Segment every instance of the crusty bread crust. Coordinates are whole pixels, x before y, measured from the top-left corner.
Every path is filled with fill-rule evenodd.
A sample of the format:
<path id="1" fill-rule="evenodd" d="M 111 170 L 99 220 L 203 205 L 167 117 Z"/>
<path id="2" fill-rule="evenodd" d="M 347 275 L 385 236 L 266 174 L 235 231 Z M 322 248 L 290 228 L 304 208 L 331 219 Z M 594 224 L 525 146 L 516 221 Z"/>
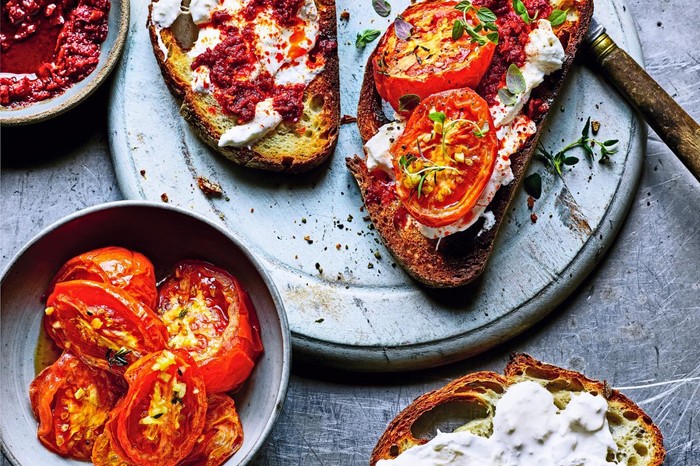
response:
<path id="1" fill-rule="evenodd" d="M 473 281 L 483 273 L 493 248 L 496 237 L 511 202 L 520 187 L 526 170 L 534 154 L 546 115 L 551 114 L 551 105 L 562 86 L 588 28 L 593 11 L 593 0 L 574 0 L 573 4 L 580 17 L 575 30 L 567 30 L 561 39 L 566 40 L 565 49 L 566 57 L 561 70 L 546 77 L 543 83 L 534 90 L 532 96 L 550 104 L 550 111 L 534 120 L 537 130 L 521 150 L 511 156 L 511 167 L 515 180 L 508 185 L 500 188 L 488 208 L 495 216 L 495 226 L 477 236 L 481 221 L 468 230 L 442 239 L 439 244 L 437 240 L 428 239 L 421 235 L 411 221 L 402 228 L 396 228 L 394 218 L 401 205 L 399 200 L 384 204 L 368 202 L 367 193 L 380 189 L 378 180 L 368 174 L 364 158 L 357 156 L 346 159 L 348 167 L 357 181 L 370 217 L 385 244 L 400 265 L 414 278 L 427 286 L 437 288 L 451 288 L 465 285 Z M 376 134 L 379 128 L 388 122 L 382 110 L 381 98 L 375 86 L 372 67 L 373 53 L 369 59 L 365 71 L 357 114 L 357 124 L 364 144 Z"/>
<path id="2" fill-rule="evenodd" d="M 225 118 L 217 101 L 210 95 L 202 95 L 191 90 L 191 61 L 170 29 L 158 30 L 151 20 L 152 5 L 149 5 L 149 18 L 147 24 L 155 57 L 165 81 L 172 94 L 182 100 L 180 112 L 206 144 L 232 161 L 247 167 L 280 172 L 299 173 L 307 171 L 321 164 L 333 153 L 337 140 L 340 121 L 339 70 L 337 48 L 323 48 L 325 67 L 307 87 L 304 94 L 304 115 L 298 122 L 292 123 L 283 122 L 273 131 L 249 147 L 219 147 L 218 142 L 223 132 L 220 121 Z M 315 0 L 319 15 L 319 40 L 327 40 L 337 44 L 337 26 L 334 0 Z M 160 41 L 169 51 L 167 58 L 164 54 L 158 41 L 160 32 Z M 211 116 L 213 108 L 217 117 Z"/>
<path id="3" fill-rule="evenodd" d="M 494 372 L 483 371 L 464 376 L 439 389 L 420 396 L 393 419 L 379 440 L 371 455 L 370 465 L 374 466 L 380 459 L 391 459 L 412 446 L 427 443 L 426 439 L 414 438 L 412 428 L 422 416 L 440 405 L 455 401 L 475 402 L 487 409 L 491 420 L 495 412 L 493 408 L 508 386 L 528 380 L 540 383 L 552 393 L 557 401 L 570 399 L 571 393 L 584 391 L 604 396 L 609 404 L 607 416 L 613 437 L 618 445 L 621 464 L 635 464 L 639 466 L 661 466 L 665 457 L 662 434 L 644 411 L 627 397 L 616 390 L 611 389 L 607 383 L 590 379 L 579 373 L 540 362 L 525 354 L 513 354 L 502 375 Z M 632 455 L 637 462 L 627 463 Z"/>

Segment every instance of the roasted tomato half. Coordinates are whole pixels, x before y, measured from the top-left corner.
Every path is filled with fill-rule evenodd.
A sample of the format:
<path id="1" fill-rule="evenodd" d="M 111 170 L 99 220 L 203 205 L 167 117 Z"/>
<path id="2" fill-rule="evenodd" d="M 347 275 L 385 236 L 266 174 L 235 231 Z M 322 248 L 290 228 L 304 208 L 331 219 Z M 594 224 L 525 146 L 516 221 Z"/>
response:
<path id="1" fill-rule="evenodd" d="M 194 448 L 190 454 L 179 466 L 220 466 L 241 447 L 243 440 L 243 429 L 233 399 L 223 394 L 214 394 L 208 397 L 208 405 L 204 430 L 197 440 Z"/>
<path id="2" fill-rule="evenodd" d="M 42 371 L 30 385 L 29 392 L 31 405 L 35 415 L 39 422 L 38 438 L 47 448 L 63 456 L 84 460 L 90 459 L 95 441 L 102 432 L 109 413 L 116 403 L 123 390 L 117 378 L 108 372 L 90 367 L 68 352 L 64 352 L 56 362 Z"/>
<path id="3" fill-rule="evenodd" d="M 484 190 L 492 174 L 497 157 L 498 143 L 487 103 L 470 88 L 440 92 L 422 100 L 408 121 L 405 131 L 391 146 L 398 196 L 411 215 L 422 224 L 431 227 L 448 225 L 469 214 Z"/>
<path id="4" fill-rule="evenodd" d="M 129 386 L 127 393 L 117 404 L 110 414 L 106 426 L 114 453 L 124 460 L 142 466 L 174 466 L 187 457 L 193 448 L 204 427 L 207 409 L 206 389 L 202 378 L 194 362 L 185 350 L 163 350 L 144 357 L 128 368 L 124 375 Z"/>
<path id="5" fill-rule="evenodd" d="M 74 280 L 87 280 L 110 284 L 123 289 L 133 297 L 151 309 L 155 308 L 157 296 L 157 292 L 154 268 L 150 260 L 142 254 L 120 247 L 106 247 L 84 253 L 71 259 L 62 266 L 55 276 L 49 288 L 48 295 L 52 292 L 56 283 Z"/>
<path id="6" fill-rule="evenodd" d="M 248 295 L 236 278 L 224 270 L 202 261 L 185 261 L 176 265 L 173 274 L 163 281 L 159 288 L 158 312 L 167 327 L 169 336 L 168 347 L 186 349 L 196 362 L 205 381 L 209 393 L 229 391 L 236 388 L 247 379 L 262 348 L 257 318 Z"/>
<path id="7" fill-rule="evenodd" d="M 423 99 L 434 93 L 446 90 L 466 87 L 475 88 L 490 65 L 496 46 L 484 36 L 490 32 L 484 29 L 474 10 L 470 9 L 466 15 L 456 8 L 458 2 L 454 1 L 418 3 L 409 7 L 401 16 L 411 27 L 410 35 L 407 39 L 398 37 L 396 31 L 396 22 L 389 27 L 377 46 L 373 61 L 375 83 L 379 93 L 397 112 L 407 115 L 411 112 L 401 108 L 400 102 L 401 96 L 414 94 Z M 453 41 L 453 29 L 456 22 L 464 20 L 465 16 L 468 23 L 475 28 L 481 26 L 479 36 L 483 36 L 484 45 L 478 45 L 468 33 L 463 33 L 459 39 Z"/>
<path id="8" fill-rule="evenodd" d="M 167 330 L 156 314 L 123 290 L 107 284 L 83 280 L 76 280 L 57 284 L 48 299 L 44 322 L 48 335 L 63 349 L 69 350 L 90 365 L 122 374 L 126 367 L 145 354 L 165 348 L 167 341 Z"/>

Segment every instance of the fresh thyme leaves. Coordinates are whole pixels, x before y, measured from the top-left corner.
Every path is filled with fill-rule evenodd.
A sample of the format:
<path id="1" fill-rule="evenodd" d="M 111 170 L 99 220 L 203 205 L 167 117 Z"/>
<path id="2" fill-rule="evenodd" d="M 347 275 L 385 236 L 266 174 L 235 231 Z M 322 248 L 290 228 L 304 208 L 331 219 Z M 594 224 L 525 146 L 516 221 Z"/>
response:
<path id="1" fill-rule="evenodd" d="M 508 106 L 514 106 L 517 101 L 517 97 L 505 88 L 498 89 L 498 95 L 499 99 L 503 105 Z"/>
<path id="2" fill-rule="evenodd" d="M 526 92 L 526 82 L 524 77 L 521 71 L 518 66 L 514 64 L 510 64 L 506 76 L 506 85 L 508 90 L 513 94 L 520 94 Z"/>
<path id="3" fill-rule="evenodd" d="M 475 129 L 474 127 L 473 134 L 477 137 L 482 139 L 489 130 L 489 125 L 487 121 L 485 121 L 483 125 L 480 127 L 476 124 L 474 123 Z"/>
<path id="4" fill-rule="evenodd" d="M 526 7 L 522 0 L 513 0 L 512 5 L 515 12 L 522 18 L 525 23 L 529 24 L 537 18 L 539 12 L 536 12 L 534 16 L 530 17 Z"/>
<path id="5" fill-rule="evenodd" d="M 543 145 L 538 145 L 538 153 L 547 166 L 551 168 L 561 177 L 564 166 L 572 166 L 578 163 L 579 159 L 573 156 L 567 156 L 567 153 L 577 148 L 581 148 L 591 159 L 595 159 L 595 153 L 594 149 L 598 147 L 600 154 L 599 163 L 606 163 L 610 158 L 610 156 L 616 153 L 618 140 L 608 140 L 601 142 L 590 137 L 590 116 L 586 122 L 582 130 L 580 138 L 566 146 L 557 152 L 553 153 L 545 149 Z"/>
<path id="6" fill-rule="evenodd" d="M 531 196 L 535 199 L 540 199 L 542 192 L 542 181 L 541 177 L 539 173 L 534 173 L 524 179 L 524 187 L 527 194 Z"/>
<path id="7" fill-rule="evenodd" d="M 132 351 L 122 348 L 116 351 L 108 349 L 106 353 L 106 357 L 109 366 L 125 366 L 129 364 L 126 356 Z"/>
<path id="8" fill-rule="evenodd" d="M 422 66 L 423 62 L 418 53 L 419 50 L 423 50 L 425 52 L 430 52 L 429 48 L 422 45 L 418 45 L 414 48 L 413 52 L 413 56 L 414 55 L 418 64 Z"/>
<path id="9" fill-rule="evenodd" d="M 372 5 L 375 11 L 378 15 L 382 17 L 386 17 L 390 15 L 391 11 L 391 5 L 385 0 L 373 0 Z"/>
<path id="10" fill-rule="evenodd" d="M 520 69 L 514 64 L 510 64 L 506 74 L 506 88 L 502 88 L 498 90 L 498 96 L 501 102 L 506 106 L 512 106 L 516 104 L 517 100 L 517 96 L 525 92 L 526 90 L 526 82 Z"/>
<path id="11" fill-rule="evenodd" d="M 567 19 L 567 15 L 569 10 L 562 10 L 556 9 L 549 15 L 548 20 L 551 24 L 552 28 L 558 26 L 564 23 Z"/>
<path id="12" fill-rule="evenodd" d="M 188 313 L 188 309 L 183 309 L 179 312 L 178 317 L 179 319 L 183 319 L 187 314 Z"/>
<path id="13" fill-rule="evenodd" d="M 394 22 L 394 27 L 396 36 L 400 39 L 406 41 L 410 39 L 412 33 L 413 27 L 411 24 L 406 21 L 399 15 Z"/>
<path id="14" fill-rule="evenodd" d="M 356 48 L 364 48 L 368 44 L 372 42 L 377 39 L 380 35 L 382 31 L 371 29 L 366 29 L 361 32 L 357 34 L 356 43 L 355 42 Z"/>
<path id="15" fill-rule="evenodd" d="M 434 122 L 443 124 L 446 120 L 446 116 L 444 112 L 433 112 L 429 114 L 429 119 Z"/>
<path id="16" fill-rule="evenodd" d="M 453 25 L 452 34 L 452 39 L 455 41 L 459 40 L 466 32 L 471 38 L 471 42 L 475 42 L 480 46 L 486 45 L 489 41 L 498 45 L 498 27 L 495 23 L 497 17 L 491 10 L 485 7 L 474 7 L 471 2 L 467 0 L 463 0 L 454 7 L 463 13 L 463 18 L 456 20 Z M 473 27 L 467 19 L 467 13 L 474 8 L 477 17 L 481 23 Z M 486 35 L 478 34 L 483 31 L 490 31 Z"/>
<path id="17" fill-rule="evenodd" d="M 408 111 L 412 111 L 417 107 L 421 100 L 419 96 L 415 94 L 405 94 L 399 98 L 399 107 L 398 112 Z"/>

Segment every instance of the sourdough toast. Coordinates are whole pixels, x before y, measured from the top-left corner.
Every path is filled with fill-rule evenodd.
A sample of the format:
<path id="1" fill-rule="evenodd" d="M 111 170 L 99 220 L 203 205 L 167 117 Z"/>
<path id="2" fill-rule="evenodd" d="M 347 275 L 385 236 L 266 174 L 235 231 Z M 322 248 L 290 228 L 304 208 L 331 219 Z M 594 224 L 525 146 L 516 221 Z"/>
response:
<path id="1" fill-rule="evenodd" d="M 397 197 L 390 198 L 376 194 L 386 190 L 386 181 L 368 172 L 365 159 L 358 156 L 346 159 L 348 167 L 358 183 L 365 205 L 372 221 L 386 246 L 401 266 L 415 279 L 430 287 L 449 288 L 465 285 L 473 281 L 482 274 L 492 251 L 495 239 L 512 200 L 520 186 L 526 170 L 535 152 L 544 121 L 550 111 L 535 114 L 532 119 L 538 129 L 516 153 L 510 156 L 514 182 L 500 187 L 487 209 L 494 214 L 495 224 L 490 228 L 481 230 L 482 220 L 465 231 L 436 240 L 424 237 L 412 222 L 396 221 L 403 215 L 401 203 Z M 560 90 L 588 28 L 593 10 L 593 0 L 566 0 L 556 2 L 556 8 L 571 11 L 570 16 L 577 18 L 554 31 L 564 47 L 565 59 L 560 70 L 545 77 L 544 82 L 534 89 L 530 101 L 536 99 L 549 108 Z M 381 98 L 375 85 L 372 64 L 377 50 L 368 59 L 361 91 L 357 114 L 357 124 L 364 144 L 377 133 L 380 127 L 389 122 L 384 113 Z M 502 53 L 498 47 L 495 54 Z"/>
<path id="2" fill-rule="evenodd" d="M 309 53 L 316 60 L 322 60 L 324 64 L 323 70 L 313 78 L 304 91 L 302 116 L 295 121 L 284 121 L 271 131 L 249 145 L 238 147 L 218 145 L 223 134 L 236 124 L 236 118 L 224 112 L 220 102 L 210 93 L 194 91 L 192 87 L 194 76 L 192 70 L 193 57 L 188 53 L 197 37 L 197 27 L 188 15 L 181 14 L 170 28 L 158 28 L 153 19 L 153 2 L 149 7 L 148 28 L 155 57 L 165 81 L 172 93 L 182 101 L 180 112 L 206 144 L 220 154 L 241 165 L 265 170 L 295 173 L 307 171 L 324 162 L 332 153 L 336 145 L 340 120 L 339 73 L 338 65 L 335 0 L 315 0 L 318 16 L 318 35 L 315 46 Z"/>
<path id="3" fill-rule="evenodd" d="M 540 362 L 525 354 L 513 354 L 502 375 L 487 371 L 478 372 L 464 376 L 435 391 L 423 395 L 418 398 L 393 419 L 379 440 L 371 456 L 370 465 L 374 466 L 379 460 L 394 458 L 404 451 L 414 446 L 426 443 L 428 439 L 414 437 L 414 431 L 425 430 L 435 431 L 419 424 L 436 412 L 430 412 L 441 406 L 453 406 L 453 402 L 461 402 L 473 407 L 468 411 L 474 415 L 471 419 L 463 419 L 463 425 L 460 429 L 482 437 L 490 437 L 493 428 L 494 408 L 509 386 L 526 381 L 533 381 L 545 387 L 554 397 L 554 402 L 559 409 L 563 409 L 576 393 L 586 392 L 595 395 L 599 394 L 607 400 L 608 408 L 606 416 L 613 440 L 617 446 L 617 452 L 608 451 L 608 460 L 619 464 L 643 466 L 660 466 L 663 462 L 665 455 L 661 433 L 648 416 L 632 401 L 606 383 L 590 379 L 579 373 Z"/>

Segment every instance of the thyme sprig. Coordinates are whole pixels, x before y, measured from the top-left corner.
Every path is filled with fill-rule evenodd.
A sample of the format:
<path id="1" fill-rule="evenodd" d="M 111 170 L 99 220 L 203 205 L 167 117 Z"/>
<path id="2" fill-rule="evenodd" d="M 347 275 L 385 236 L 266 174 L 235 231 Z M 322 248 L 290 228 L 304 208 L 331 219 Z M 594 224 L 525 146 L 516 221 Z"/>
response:
<path id="1" fill-rule="evenodd" d="M 538 154 L 547 166 L 552 169 L 561 177 L 564 166 L 571 166 L 575 165 L 580 161 L 578 157 L 566 155 L 571 151 L 578 148 L 582 149 L 591 160 L 594 160 L 596 155 L 595 148 L 597 147 L 600 154 L 599 159 L 599 163 L 605 163 L 610 160 L 610 156 L 616 153 L 618 149 L 616 146 L 618 142 L 616 139 L 601 141 L 596 140 L 590 137 L 590 132 L 591 120 L 589 116 L 581 132 L 581 137 L 569 144 L 555 153 L 550 152 L 540 143 L 538 146 Z"/>
<path id="2" fill-rule="evenodd" d="M 453 25 L 452 34 L 452 39 L 455 41 L 459 40 L 466 32 L 471 38 L 471 42 L 475 42 L 480 46 L 486 45 L 489 41 L 498 45 L 499 36 L 498 31 L 498 27 L 495 22 L 497 18 L 495 14 L 488 8 L 484 7 L 474 7 L 470 0 L 461 0 L 455 7 L 457 10 L 462 11 L 463 15 L 462 19 L 457 19 Z M 466 16 L 472 9 L 475 11 L 480 23 L 475 26 L 471 25 Z M 483 31 L 487 33 L 484 35 L 478 33 Z"/>
<path id="3" fill-rule="evenodd" d="M 417 142 L 420 158 L 413 155 L 403 155 L 399 160 L 399 165 L 404 174 L 410 179 L 418 177 L 417 190 L 417 194 L 420 199 L 421 196 L 424 182 L 428 176 L 433 175 L 433 181 L 437 184 L 437 173 L 446 170 L 460 172 L 457 168 L 447 165 L 438 164 L 429 159 L 425 158 L 422 153 L 419 143 Z M 415 171 L 411 170 L 412 165 L 419 160 L 423 163 L 423 167 Z"/>
<path id="4" fill-rule="evenodd" d="M 106 357 L 109 366 L 127 366 L 129 363 L 126 357 L 131 351 L 123 347 L 116 351 L 108 349 L 106 353 Z"/>

